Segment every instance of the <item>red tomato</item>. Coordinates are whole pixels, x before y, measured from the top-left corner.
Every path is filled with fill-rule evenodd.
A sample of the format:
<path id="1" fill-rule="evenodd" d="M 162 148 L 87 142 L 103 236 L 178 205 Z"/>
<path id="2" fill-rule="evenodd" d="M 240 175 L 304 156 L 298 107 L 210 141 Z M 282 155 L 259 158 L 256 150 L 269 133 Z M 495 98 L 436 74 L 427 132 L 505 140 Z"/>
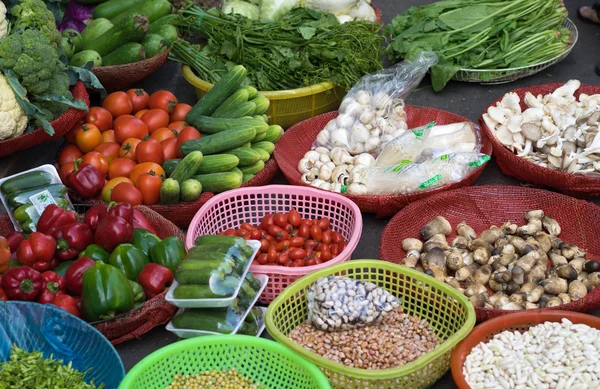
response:
<path id="1" fill-rule="evenodd" d="M 85 123 L 90 123 L 95 125 L 102 132 L 112 129 L 113 119 L 112 114 L 106 109 L 102 107 L 90 107 L 88 114 L 84 117 Z"/>
<path id="2" fill-rule="evenodd" d="M 269 234 L 273 236 L 278 242 L 289 238 L 289 234 L 285 231 L 279 227 L 275 225 L 271 225 L 268 229 Z"/>
<path id="3" fill-rule="evenodd" d="M 318 244 L 319 243 L 312 239 L 308 239 L 304 244 L 304 248 L 309 249 L 314 249 Z"/>
<path id="4" fill-rule="evenodd" d="M 102 143 L 102 137 L 100 131 L 96 126 L 92 124 L 86 123 L 77 131 L 76 136 L 76 143 L 80 150 L 84 152 L 88 152 L 93 151 L 96 147 Z"/>
<path id="5" fill-rule="evenodd" d="M 118 177 L 126 177 L 128 178 L 131 172 L 136 165 L 136 162 L 130 159 L 126 158 L 116 158 L 109 163 L 108 176 L 109 180 Z"/>
<path id="6" fill-rule="evenodd" d="M 82 120 L 80 120 L 66 133 L 64 137 L 67 143 L 71 144 L 75 144 L 76 142 L 76 134 L 81 127 L 85 122 Z"/>
<path id="7" fill-rule="evenodd" d="M 188 126 L 188 124 L 184 121 L 178 121 L 170 123 L 167 127 L 170 129 L 177 130 L 177 132 L 179 132 L 184 128 Z"/>
<path id="8" fill-rule="evenodd" d="M 110 164 L 112 160 L 113 160 L 119 157 L 120 147 L 120 145 L 116 143 L 103 143 L 96 147 L 94 151 L 96 151 L 100 153 L 105 157 L 107 162 Z"/>
<path id="9" fill-rule="evenodd" d="M 304 260 L 300 259 L 296 260 L 295 259 L 294 263 L 296 266 L 297 267 L 304 267 L 305 265 Z"/>
<path id="10" fill-rule="evenodd" d="M 170 115 L 170 122 L 184 121 L 187 114 L 192 108 L 192 106 L 184 103 L 180 103 L 175 106 L 175 107 Z"/>
<path id="11" fill-rule="evenodd" d="M 58 159 L 58 163 L 59 167 L 60 167 L 68 163 L 73 163 L 77 159 L 82 157 L 83 155 L 82 151 L 75 145 L 71 144 L 68 144 L 60 151 Z"/>
<path id="12" fill-rule="evenodd" d="M 116 139 L 113 130 L 108 130 L 101 133 L 102 137 L 102 143 L 116 143 Z"/>
<path id="13" fill-rule="evenodd" d="M 257 262 L 262 265 L 266 265 L 268 262 L 268 254 L 264 253 L 257 256 Z"/>
<path id="14" fill-rule="evenodd" d="M 301 224 L 299 229 L 298 232 L 298 236 L 302 237 L 302 238 L 306 239 L 310 238 L 310 227 L 306 224 Z"/>
<path id="15" fill-rule="evenodd" d="M 302 247 L 304 244 L 304 240 L 302 237 L 296 236 L 290 240 L 290 246 L 293 247 Z"/>
<path id="16" fill-rule="evenodd" d="M 261 231 L 257 230 L 252 230 L 250 234 L 250 239 L 256 240 L 260 240 L 262 238 L 262 234 Z"/>
<path id="17" fill-rule="evenodd" d="M 184 156 L 180 153 L 179 149 L 182 144 L 188 141 L 195 139 L 201 138 L 201 135 L 199 131 L 193 127 L 189 126 L 184 128 L 179 132 L 179 133 L 177 137 L 177 144 L 178 154 L 180 157 Z"/>
<path id="18" fill-rule="evenodd" d="M 304 249 L 300 248 L 295 248 L 291 250 L 290 249 L 289 255 L 290 259 L 295 260 L 300 259 L 304 259 L 306 256 L 306 252 Z"/>
<path id="19" fill-rule="evenodd" d="M 289 211 L 288 217 L 288 221 L 292 226 L 297 227 L 301 224 L 301 216 L 299 212 L 297 210 L 293 209 Z"/>
<path id="20" fill-rule="evenodd" d="M 337 256 L 341 251 L 339 245 L 337 244 L 332 244 L 330 247 L 330 251 L 333 257 Z"/>
<path id="21" fill-rule="evenodd" d="M 133 185 L 127 182 L 123 182 L 115 186 L 111 193 L 111 201 L 120 202 L 127 202 L 133 206 L 142 204 L 143 197 L 141 192 Z"/>
<path id="22" fill-rule="evenodd" d="M 159 129 L 168 126 L 169 122 L 169 114 L 165 111 L 161 109 L 152 109 L 143 114 L 141 119 L 147 126 L 150 134 Z"/>
<path id="23" fill-rule="evenodd" d="M 329 218 L 321 218 L 318 223 L 319 228 L 323 231 L 327 230 L 328 229 L 330 225 L 330 221 Z"/>
<path id="24" fill-rule="evenodd" d="M 79 167 L 87 165 L 91 165 L 95 167 L 101 174 L 105 176 L 108 171 L 108 163 L 104 155 L 99 152 L 95 151 L 90 151 L 92 152 L 87 153 L 81 158 L 82 160 Z"/>
<path id="25" fill-rule="evenodd" d="M 162 179 L 158 176 L 154 174 L 149 173 L 145 173 L 140 176 L 137 181 L 136 186 L 138 190 L 142 193 L 142 201 L 144 205 L 151 205 L 159 203 L 160 192 L 162 185 Z"/>
<path id="26" fill-rule="evenodd" d="M 281 265 L 284 265 L 288 263 L 289 261 L 289 254 L 287 253 L 282 253 L 280 254 L 279 254 L 277 262 Z"/>
<path id="27" fill-rule="evenodd" d="M 321 251 L 320 259 L 324 262 L 326 262 L 332 259 L 332 253 L 328 250 L 325 250 Z"/>
<path id="28" fill-rule="evenodd" d="M 162 165 L 164 161 L 163 149 L 160 143 L 153 139 L 149 139 L 144 141 L 140 142 L 136 149 L 136 158 L 139 163 L 146 162 L 154 162 L 160 165 Z"/>
<path id="29" fill-rule="evenodd" d="M 344 238 L 343 235 L 336 231 L 332 231 L 332 242 L 337 244 L 342 243 L 344 242 Z"/>
<path id="30" fill-rule="evenodd" d="M 265 253 L 267 252 L 270 245 L 270 242 L 266 239 L 261 239 L 261 244 L 260 251 Z"/>
<path id="31" fill-rule="evenodd" d="M 111 114 L 114 119 L 122 115 L 131 114 L 133 110 L 133 106 L 131 101 L 125 92 L 119 91 L 110 94 L 105 98 L 102 104 L 102 107 L 108 110 Z"/>
<path id="32" fill-rule="evenodd" d="M 136 138 L 128 138 L 122 143 L 121 148 L 119 153 L 119 157 L 124 158 L 130 159 L 134 161 L 136 161 L 136 151 L 137 145 L 142 141 Z"/>
<path id="33" fill-rule="evenodd" d="M 310 227 L 310 236 L 315 240 L 319 243 L 322 239 L 322 232 L 319 226 L 317 225 L 312 225 L 314 226 Z"/>
<path id="34" fill-rule="evenodd" d="M 141 88 L 135 89 L 129 89 L 126 93 L 132 103 L 133 113 L 135 113 L 141 110 L 148 108 L 149 95 Z"/>
<path id="35" fill-rule="evenodd" d="M 332 231 L 328 229 L 326 230 L 324 230 L 322 234 L 322 243 L 326 244 L 330 244 L 332 240 Z"/>
<path id="36" fill-rule="evenodd" d="M 141 118 L 145 113 L 149 111 L 148 109 L 143 109 L 139 111 L 134 114 L 134 118 L 135 117 L 139 119 L 141 119 Z"/>
<path id="37" fill-rule="evenodd" d="M 143 139 L 148 133 L 148 128 L 146 124 L 140 120 L 130 115 L 126 115 L 115 119 L 113 125 L 113 129 L 115 133 L 115 137 L 118 143 L 121 143 L 125 140 L 130 138 Z"/>
<path id="38" fill-rule="evenodd" d="M 282 241 L 277 243 L 276 247 L 275 245 L 277 251 L 280 252 L 288 250 L 290 247 L 290 241 L 288 240 L 284 240 Z"/>
<path id="39" fill-rule="evenodd" d="M 251 231 L 255 229 L 255 228 L 252 224 L 245 222 L 241 224 L 240 228 L 246 230 Z"/>
<path id="40" fill-rule="evenodd" d="M 74 171 L 74 164 L 73 162 L 69 162 L 62 165 L 59 170 L 59 175 L 61 179 L 62 182 L 65 183 L 67 182 L 66 178 L 70 173 Z"/>
<path id="41" fill-rule="evenodd" d="M 218 234 L 220 235 L 231 236 L 235 236 L 235 230 L 232 228 L 230 228 Z"/>
<path id="42" fill-rule="evenodd" d="M 275 213 L 277 214 L 274 214 L 274 224 L 282 228 L 286 228 L 287 224 L 287 215 L 279 213 Z"/>
<path id="43" fill-rule="evenodd" d="M 159 129 L 155 131 L 151 134 L 150 138 L 153 139 L 158 140 L 156 141 L 161 142 L 167 139 L 174 138 L 176 138 L 177 134 L 177 133 L 172 130 L 165 127 Z"/>
<path id="44" fill-rule="evenodd" d="M 278 255 L 279 255 L 277 251 L 275 246 L 270 246 L 267 253 L 267 261 L 269 264 L 273 264 L 276 263 Z"/>
<path id="45" fill-rule="evenodd" d="M 273 218 L 275 217 L 271 214 L 269 214 L 264 216 L 263 216 L 262 220 L 261 218 L 260 228 L 267 230 L 269 227 L 270 226 L 274 224 Z"/>
<path id="46" fill-rule="evenodd" d="M 173 112 L 178 103 L 177 99 L 174 94 L 168 91 L 164 90 L 159 91 L 155 92 L 149 97 L 149 109 L 161 109 L 168 112 L 170 114 Z"/>
<path id="47" fill-rule="evenodd" d="M 316 260 L 314 257 L 309 259 L 308 258 L 304 261 L 304 265 L 307 266 L 312 266 L 316 265 Z"/>
<path id="48" fill-rule="evenodd" d="M 170 138 L 160 142 L 163 150 L 163 157 L 165 161 L 170 159 L 174 159 L 177 158 L 178 149 L 177 146 L 177 142 L 175 138 Z"/>

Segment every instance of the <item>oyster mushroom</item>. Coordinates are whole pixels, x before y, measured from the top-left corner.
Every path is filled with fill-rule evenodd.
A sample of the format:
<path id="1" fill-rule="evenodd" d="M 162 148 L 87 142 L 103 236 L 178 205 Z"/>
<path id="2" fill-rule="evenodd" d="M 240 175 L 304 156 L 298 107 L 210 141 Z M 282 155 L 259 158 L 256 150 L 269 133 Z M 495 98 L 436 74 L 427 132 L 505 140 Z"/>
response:
<path id="1" fill-rule="evenodd" d="M 542 128 L 539 126 L 533 123 L 524 123 L 521 127 L 521 132 L 526 139 L 532 141 L 537 141 L 541 139 L 542 137 Z"/>

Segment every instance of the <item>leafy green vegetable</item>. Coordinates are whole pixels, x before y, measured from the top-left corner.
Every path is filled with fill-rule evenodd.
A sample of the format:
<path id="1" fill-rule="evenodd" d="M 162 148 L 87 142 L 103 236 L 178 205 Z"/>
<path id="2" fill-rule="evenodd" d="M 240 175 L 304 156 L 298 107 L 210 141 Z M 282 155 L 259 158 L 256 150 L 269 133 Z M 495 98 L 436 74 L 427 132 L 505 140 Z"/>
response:
<path id="1" fill-rule="evenodd" d="M 107 93 L 105 89 L 98 79 L 95 74 L 90 71 L 93 62 L 89 62 L 86 67 L 82 68 L 80 67 L 68 66 L 66 74 L 68 75 L 70 81 L 70 85 L 75 85 L 77 81 L 82 80 L 88 89 L 93 89 L 99 91 L 102 98 L 106 97 Z"/>

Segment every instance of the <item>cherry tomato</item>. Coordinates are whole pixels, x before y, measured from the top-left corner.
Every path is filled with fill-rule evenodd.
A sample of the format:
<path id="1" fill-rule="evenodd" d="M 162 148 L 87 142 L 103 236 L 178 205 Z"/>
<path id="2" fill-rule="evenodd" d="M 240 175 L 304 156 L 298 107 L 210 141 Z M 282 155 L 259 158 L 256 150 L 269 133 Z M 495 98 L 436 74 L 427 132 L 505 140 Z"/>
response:
<path id="1" fill-rule="evenodd" d="M 303 259 L 297 259 L 299 260 L 295 260 L 294 263 L 296 266 L 297 267 L 304 267 L 305 264 Z"/>
<path id="2" fill-rule="evenodd" d="M 59 167 L 65 165 L 65 164 L 74 162 L 77 159 L 82 157 L 83 153 L 76 145 L 68 144 L 60 152 L 58 158 L 58 163 Z"/>
<path id="3" fill-rule="evenodd" d="M 266 239 L 261 239 L 261 244 L 260 251 L 265 253 L 267 252 L 270 245 L 270 242 Z"/>
<path id="4" fill-rule="evenodd" d="M 135 89 L 129 89 L 126 93 L 132 103 L 132 107 L 134 113 L 147 108 L 148 106 L 149 96 L 143 89 L 139 88 Z"/>
<path id="5" fill-rule="evenodd" d="M 99 129 L 93 124 L 86 123 L 77 131 L 76 136 L 76 143 L 80 150 L 85 153 L 92 151 L 99 145 L 102 143 L 102 137 Z"/>
<path id="6" fill-rule="evenodd" d="M 85 122 L 82 120 L 80 120 L 66 133 L 64 137 L 67 143 L 72 144 L 76 144 L 76 134 L 81 127 Z"/>
<path id="7" fill-rule="evenodd" d="M 161 142 L 161 146 L 163 150 L 163 157 L 165 161 L 177 158 L 178 149 L 177 146 L 177 142 L 175 138 L 171 138 L 164 140 Z"/>
<path id="8" fill-rule="evenodd" d="M 161 187 L 162 187 L 162 179 L 155 174 L 151 173 L 145 173 L 140 176 L 137 181 L 136 186 L 138 190 L 142 193 L 142 203 L 145 205 L 150 205 L 157 204 L 159 200 Z"/>
<path id="9" fill-rule="evenodd" d="M 159 142 L 161 142 L 164 140 L 172 138 L 176 138 L 177 134 L 176 132 L 165 127 L 164 127 L 155 131 L 151 134 L 150 138 L 155 140 Z"/>
<path id="10" fill-rule="evenodd" d="M 315 265 L 319 265 L 319 264 L 323 263 L 321 259 L 319 258 L 321 257 L 315 256 Z"/>
<path id="11" fill-rule="evenodd" d="M 136 165 L 136 162 L 130 159 L 126 158 L 116 158 L 109 163 L 108 176 L 109 180 L 119 177 L 126 177 L 128 178 L 131 172 Z"/>
<path id="12" fill-rule="evenodd" d="M 312 255 L 314 255 L 314 250 L 312 248 L 308 248 L 304 250 L 306 251 L 306 257 L 308 257 Z"/>
<path id="13" fill-rule="evenodd" d="M 140 176 L 145 173 L 149 173 L 154 172 L 155 175 L 159 176 L 165 176 L 165 172 L 163 168 L 159 165 L 155 163 L 151 162 L 144 162 L 136 165 L 133 169 L 129 176 L 129 177 L 137 186 L 137 181 Z"/>
<path id="14" fill-rule="evenodd" d="M 323 217 L 318 221 L 318 225 L 321 230 L 323 231 L 327 230 L 330 226 L 330 222 L 329 218 Z"/>
<path id="15" fill-rule="evenodd" d="M 142 140 L 148 133 L 148 128 L 146 124 L 142 121 L 130 115 L 126 115 L 118 118 L 114 121 L 113 125 L 113 129 L 115 133 L 115 137 L 117 141 L 121 143 L 125 140 L 129 138 L 136 138 Z"/>
<path id="16" fill-rule="evenodd" d="M 179 150 L 180 146 L 184 143 L 191 140 L 201 138 L 201 135 L 199 131 L 193 127 L 189 126 L 184 128 L 179 132 L 179 133 L 177 137 L 177 144 L 178 154 L 181 158 L 183 156 Z"/>
<path id="17" fill-rule="evenodd" d="M 161 109 L 168 112 L 170 114 L 173 112 L 178 103 L 177 99 L 174 94 L 168 91 L 164 90 L 159 91 L 155 92 L 149 97 L 149 105 L 148 103 L 150 109 Z"/>
<path id="18" fill-rule="evenodd" d="M 291 261 L 287 263 L 286 266 L 287 267 L 292 267 L 290 268 L 298 267 L 297 263 L 292 261 Z"/>
<path id="19" fill-rule="evenodd" d="M 306 239 L 310 238 L 310 227 L 306 224 L 301 224 L 299 229 L 298 232 L 298 236 L 302 237 L 302 238 Z"/>
<path id="20" fill-rule="evenodd" d="M 136 158 L 139 163 L 146 162 L 152 162 L 156 163 L 160 165 L 164 162 L 164 157 L 163 150 L 161 144 L 157 141 L 153 139 L 149 139 L 141 142 L 136 149 Z"/>
<path id="21" fill-rule="evenodd" d="M 285 227 L 285 229 L 289 234 L 293 234 L 295 236 L 294 228 L 291 224 L 287 223 Z M 287 220 L 287 215 L 286 218 Z"/>
<path id="22" fill-rule="evenodd" d="M 277 251 L 280 252 L 288 250 L 290 247 L 290 241 L 288 240 L 284 240 L 280 242 L 275 246 Z"/>
<path id="23" fill-rule="evenodd" d="M 289 234 L 285 231 L 279 227 L 275 225 L 273 225 L 268 228 L 269 235 L 270 234 L 275 237 L 275 238 L 278 242 L 284 240 L 289 239 Z"/>
<path id="24" fill-rule="evenodd" d="M 231 236 L 235 236 L 235 230 L 232 228 L 230 228 L 220 233 L 219 235 Z"/>
<path id="25" fill-rule="evenodd" d="M 135 113 L 134 116 L 135 117 L 139 119 L 141 119 L 141 118 L 145 113 L 149 111 L 149 109 L 144 109 L 142 110 L 141 110 Z"/>
<path id="26" fill-rule="evenodd" d="M 245 237 L 247 232 L 246 230 L 238 229 L 237 229 L 235 233 L 237 237 L 238 236 L 241 237 Z"/>
<path id="27" fill-rule="evenodd" d="M 308 225 L 310 227 L 315 224 L 315 221 L 313 220 L 306 219 L 302 219 L 301 224 L 301 225 L 304 224 Z"/>
<path id="28" fill-rule="evenodd" d="M 332 255 L 334 257 L 338 255 L 342 250 L 340 250 L 340 248 L 338 244 L 331 244 L 330 247 L 330 251 Z"/>
<path id="29" fill-rule="evenodd" d="M 312 257 L 314 258 L 307 259 L 304 261 L 304 265 L 307 266 L 312 266 L 316 265 L 316 258 Z"/>
<path id="30" fill-rule="evenodd" d="M 134 161 L 136 161 L 136 150 L 137 146 L 141 141 L 140 139 L 134 138 L 128 138 L 122 143 L 121 148 L 119 153 L 119 157 L 124 158 L 130 159 Z"/>
<path id="31" fill-rule="evenodd" d="M 175 106 L 175 107 L 170 115 L 170 122 L 184 121 L 187 114 L 192 108 L 192 106 L 184 103 L 180 103 Z"/>
<path id="32" fill-rule="evenodd" d="M 179 133 L 183 128 L 188 127 L 188 124 L 184 121 L 175 121 L 177 122 L 173 122 L 168 125 L 167 128 L 175 130 Z"/>
<path id="33" fill-rule="evenodd" d="M 114 187 L 111 193 L 111 201 L 120 202 L 127 202 L 133 206 L 140 205 L 142 202 L 143 197 L 141 192 L 132 184 L 126 182 L 122 182 Z"/>
<path id="34" fill-rule="evenodd" d="M 318 251 L 330 251 L 330 245 L 328 244 L 319 244 L 318 249 Z"/>
<path id="35" fill-rule="evenodd" d="M 277 241 L 275 237 L 267 233 L 267 236 L 266 234 L 265 239 L 269 241 L 271 245 L 272 244 L 276 244 Z"/>
<path id="36" fill-rule="evenodd" d="M 325 250 L 321 251 L 320 259 L 324 262 L 326 262 L 332 259 L 332 253 L 328 250 Z"/>
<path id="37" fill-rule="evenodd" d="M 294 260 L 299 259 L 304 259 L 306 256 L 306 252 L 304 249 L 300 248 L 295 248 L 289 251 L 289 257 Z"/>
<path id="38" fill-rule="evenodd" d="M 299 212 L 297 210 L 293 209 L 289 211 L 288 217 L 288 221 L 292 226 L 297 227 L 301 224 L 301 216 Z"/>
<path id="39" fill-rule="evenodd" d="M 95 124 L 98 129 L 102 132 L 106 131 L 112 128 L 113 120 L 112 114 L 106 109 L 102 107 L 90 107 L 88 114 L 84 117 L 85 123 Z"/>
<path id="40" fill-rule="evenodd" d="M 108 130 L 101 133 L 102 137 L 102 142 L 105 143 L 117 143 L 116 140 L 114 132 L 114 130 Z"/>
<path id="41" fill-rule="evenodd" d="M 261 232 L 257 230 L 252 230 L 250 234 L 250 239 L 256 240 L 260 240 L 262 238 L 262 234 Z"/>
<path id="42" fill-rule="evenodd" d="M 257 262 L 262 265 L 266 265 L 268 262 L 268 254 L 264 253 L 257 256 Z"/>
<path id="43" fill-rule="evenodd" d="M 325 244 L 330 244 L 332 240 L 332 231 L 328 229 L 326 230 L 324 230 L 322 234 L 322 238 L 321 242 Z"/>
<path id="44" fill-rule="evenodd" d="M 80 167 L 87 165 L 91 165 L 95 167 L 101 174 L 105 176 L 108 171 L 108 163 L 105 157 L 100 152 L 94 151 L 90 151 L 92 152 L 87 153 L 81 158 L 82 162 L 80 163 Z"/>
<path id="45" fill-rule="evenodd" d="M 277 214 L 274 214 L 274 224 L 282 228 L 286 228 L 287 224 L 287 215 L 279 213 L 275 213 Z"/>
<path id="46" fill-rule="evenodd" d="M 63 183 L 66 183 L 67 181 L 66 177 L 72 172 L 74 171 L 74 164 L 73 162 L 69 162 L 62 165 L 59 170 L 59 175 Z"/>
<path id="47" fill-rule="evenodd" d="M 260 228 L 265 229 L 263 230 L 268 230 L 269 226 L 273 225 L 274 223 L 273 218 L 275 217 L 271 214 L 270 214 L 263 216 L 262 220 L 261 218 Z"/>
<path id="48" fill-rule="evenodd" d="M 120 147 L 120 145 L 116 143 L 101 143 L 100 145 L 96 147 L 94 151 L 96 151 L 100 153 L 105 157 L 107 162 L 110 164 L 112 160 L 113 160 L 119 157 Z"/>
<path id="49" fill-rule="evenodd" d="M 133 106 L 131 101 L 125 92 L 119 91 L 110 94 L 105 98 L 102 104 L 102 107 L 108 110 L 111 114 L 114 119 L 122 115 L 131 114 L 133 110 Z"/>
<path id="50" fill-rule="evenodd" d="M 117 177 L 108 181 L 104 186 L 101 193 L 101 197 L 104 202 L 109 203 L 111 202 L 111 197 L 112 191 L 114 187 L 123 182 L 124 182 L 132 184 L 132 181 L 130 180 L 126 177 Z"/>
<path id="51" fill-rule="evenodd" d="M 245 222 L 241 224 L 240 228 L 243 229 L 250 231 L 254 230 L 255 228 L 252 224 Z"/>
<path id="52" fill-rule="evenodd" d="M 267 253 L 267 262 L 270 264 L 276 263 L 278 255 L 279 255 L 277 251 L 275 246 L 270 246 Z"/>
<path id="53" fill-rule="evenodd" d="M 143 114 L 141 119 L 147 126 L 150 134 L 159 129 L 160 128 L 168 126 L 169 122 L 169 114 L 165 111 L 161 109 L 152 109 Z"/>
<path id="54" fill-rule="evenodd" d="M 312 225 L 314 226 L 310 227 L 310 236 L 315 240 L 319 243 L 322 239 L 322 231 L 318 225 Z"/>
<path id="55" fill-rule="evenodd" d="M 343 235 L 336 231 L 334 231 L 332 232 L 332 236 L 331 238 L 332 242 L 337 244 L 342 243 L 344 242 L 344 238 Z"/>
<path id="56" fill-rule="evenodd" d="M 289 261 L 289 254 L 284 252 L 285 253 L 280 253 L 278 257 L 277 261 L 280 265 L 284 265 L 288 263 Z"/>
<path id="57" fill-rule="evenodd" d="M 290 246 L 293 247 L 302 247 L 304 244 L 304 239 L 301 237 L 298 236 L 293 238 L 290 241 Z"/>
<path id="58" fill-rule="evenodd" d="M 312 239 L 308 239 L 304 244 L 304 248 L 309 249 L 309 248 L 314 249 L 318 244 L 319 243 Z"/>

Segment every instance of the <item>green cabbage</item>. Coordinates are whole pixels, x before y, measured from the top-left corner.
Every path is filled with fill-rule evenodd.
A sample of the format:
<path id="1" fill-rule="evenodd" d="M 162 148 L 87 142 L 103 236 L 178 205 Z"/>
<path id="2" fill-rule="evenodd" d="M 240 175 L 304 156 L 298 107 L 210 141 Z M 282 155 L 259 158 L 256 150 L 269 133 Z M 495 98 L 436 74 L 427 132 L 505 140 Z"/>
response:
<path id="1" fill-rule="evenodd" d="M 263 20 L 279 21 L 284 15 L 292 9 L 301 6 L 301 0 L 263 0 L 260 6 L 260 19 Z"/>
<path id="2" fill-rule="evenodd" d="M 248 19 L 255 20 L 259 19 L 259 6 L 246 2 L 242 0 L 234 0 L 226 2 L 222 9 L 225 14 L 235 13 L 247 17 Z"/>

